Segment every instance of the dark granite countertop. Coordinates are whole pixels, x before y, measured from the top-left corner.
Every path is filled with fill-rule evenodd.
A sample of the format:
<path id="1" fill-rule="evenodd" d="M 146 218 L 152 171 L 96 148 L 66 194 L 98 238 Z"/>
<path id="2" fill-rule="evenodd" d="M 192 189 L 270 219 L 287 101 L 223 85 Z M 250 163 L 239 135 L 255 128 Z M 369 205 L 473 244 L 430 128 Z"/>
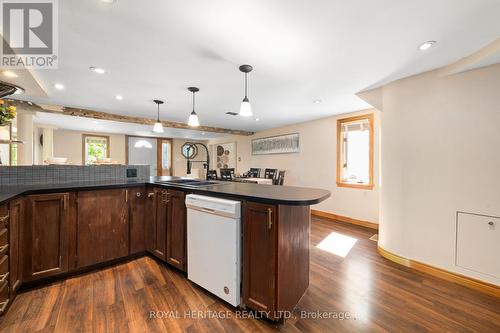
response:
<path id="1" fill-rule="evenodd" d="M 0 204 L 8 201 L 23 195 L 60 192 L 82 190 L 94 190 L 110 188 L 118 188 L 149 185 L 166 188 L 179 189 L 192 193 L 209 195 L 274 204 L 293 205 L 300 205 L 305 206 L 319 203 L 327 198 L 331 195 L 329 191 L 321 189 L 299 187 L 267 185 L 231 182 L 219 182 L 215 185 L 211 185 L 200 187 L 189 186 L 180 184 L 173 184 L 157 183 L 172 180 L 182 179 L 179 177 L 152 177 L 148 180 L 77 182 L 53 184 L 46 184 L 23 186 L 3 186 L 0 189 Z"/>

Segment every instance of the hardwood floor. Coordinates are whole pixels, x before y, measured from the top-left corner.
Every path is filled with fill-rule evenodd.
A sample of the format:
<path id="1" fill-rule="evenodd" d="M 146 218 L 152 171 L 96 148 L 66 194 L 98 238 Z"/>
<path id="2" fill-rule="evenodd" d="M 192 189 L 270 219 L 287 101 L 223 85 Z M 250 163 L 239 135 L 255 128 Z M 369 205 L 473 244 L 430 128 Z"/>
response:
<path id="1" fill-rule="evenodd" d="M 500 299 L 396 265 L 379 256 L 376 251 L 376 242 L 369 240 L 375 231 L 365 228 L 313 218 L 310 286 L 293 313 L 296 318 L 288 319 L 284 325 L 275 325 L 266 321 L 249 318 L 237 318 L 233 309 L 188 281 L 183 275 L 147 257 L 56 283 L 20 294 L 5 317 L 0 320 L 0 332 L 276 332 L 477 332 L 500 332 Z M 332 232 L 358 240 L 345 258 L 315 247 Z M 342 320 L 333 318 L 327 319 L 301 318 L 301 311 L 308 311 L 310 316 L 319 312 L 331 316 L 348 313 L 352 318 Z M 163 318 L 150 318 L 150 311 L 163 311 Z M 193 318 L 224 315 L 231 318 Z M 190 314 L 191 318 L 186 318 L 185 314 Z"/>

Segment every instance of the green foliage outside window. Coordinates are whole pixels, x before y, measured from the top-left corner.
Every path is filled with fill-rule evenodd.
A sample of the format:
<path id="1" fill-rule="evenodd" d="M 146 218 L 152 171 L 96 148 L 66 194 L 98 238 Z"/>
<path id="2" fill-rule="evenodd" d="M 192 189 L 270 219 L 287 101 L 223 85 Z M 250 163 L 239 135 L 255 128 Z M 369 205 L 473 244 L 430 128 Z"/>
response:
<path id="1" fill-rule="evenodd" d="M 95 163 L 98 159 L 102 159 L 108 157 L 108 144 L 106 138 L 94 137 L 87 137 L 85 142 L 86 156 L 86 164 L 91 164 Z"/>

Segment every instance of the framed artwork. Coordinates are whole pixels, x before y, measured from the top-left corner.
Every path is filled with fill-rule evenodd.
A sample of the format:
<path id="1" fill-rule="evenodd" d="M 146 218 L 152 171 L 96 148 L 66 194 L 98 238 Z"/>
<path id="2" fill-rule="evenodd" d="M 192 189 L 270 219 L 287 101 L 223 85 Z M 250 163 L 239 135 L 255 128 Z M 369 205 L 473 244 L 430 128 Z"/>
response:
<path id="1" fill-rule="evenodd" d="M 236 168 L 236 145 L 235 141 L 230 143 L 216 144 L 214 146 L 214 154 L 215 158 L 214 160 L 216 169 L 227 168 Z"/>
<path id="2" fill-rule="evenodd" d="M 294 133 L 290 134 L 269 137 L 254 139 L 252 141 L 252 155 L 278 154 L 295 153 L 300 153 L 300 133 Z"/>

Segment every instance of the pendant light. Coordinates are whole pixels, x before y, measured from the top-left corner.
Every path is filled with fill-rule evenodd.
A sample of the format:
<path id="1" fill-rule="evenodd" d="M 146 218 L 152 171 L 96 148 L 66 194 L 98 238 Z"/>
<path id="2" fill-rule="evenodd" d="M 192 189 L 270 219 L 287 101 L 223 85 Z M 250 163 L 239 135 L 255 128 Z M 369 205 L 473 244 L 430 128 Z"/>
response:
<path id="1" fill-rule="evenodd" d="M 245 96 L 241 104 L 239 114 L 240 116 L 249 117 L 253 116 L 251 105 L 247 96 L 247 77 L 248 73 L 252 71 L 253 69 L 251 65 L 241 65 L 239 68 L 240 71 L 244 73 L 245 77 Z"/>
<path id="2" fill-rule="evenodd" d="M 163 133 L 164 131 L 162 123 L 160 122 L 159 113 L 159 109 L 160 105 L 164 103 L 164 101 L 155 99 L 156 100 L 152 100 L 157 104 L 157 121 L 154 125 L 153 130 L 153 132 L 158 133 Z"/>
<path id="3" fill-rule="evenodd" d="M 188 91 L 192 92 L 193 96 L 193 103 L 192 101 L 193 108 L 188 120 L 188 125 L 192 127 L 197 127 L 200 125 L 198 116 L 195 111 L 195 93 L 199 91 L 199 88 L 195 87 L 190 87 L 189 86 Z"/>

